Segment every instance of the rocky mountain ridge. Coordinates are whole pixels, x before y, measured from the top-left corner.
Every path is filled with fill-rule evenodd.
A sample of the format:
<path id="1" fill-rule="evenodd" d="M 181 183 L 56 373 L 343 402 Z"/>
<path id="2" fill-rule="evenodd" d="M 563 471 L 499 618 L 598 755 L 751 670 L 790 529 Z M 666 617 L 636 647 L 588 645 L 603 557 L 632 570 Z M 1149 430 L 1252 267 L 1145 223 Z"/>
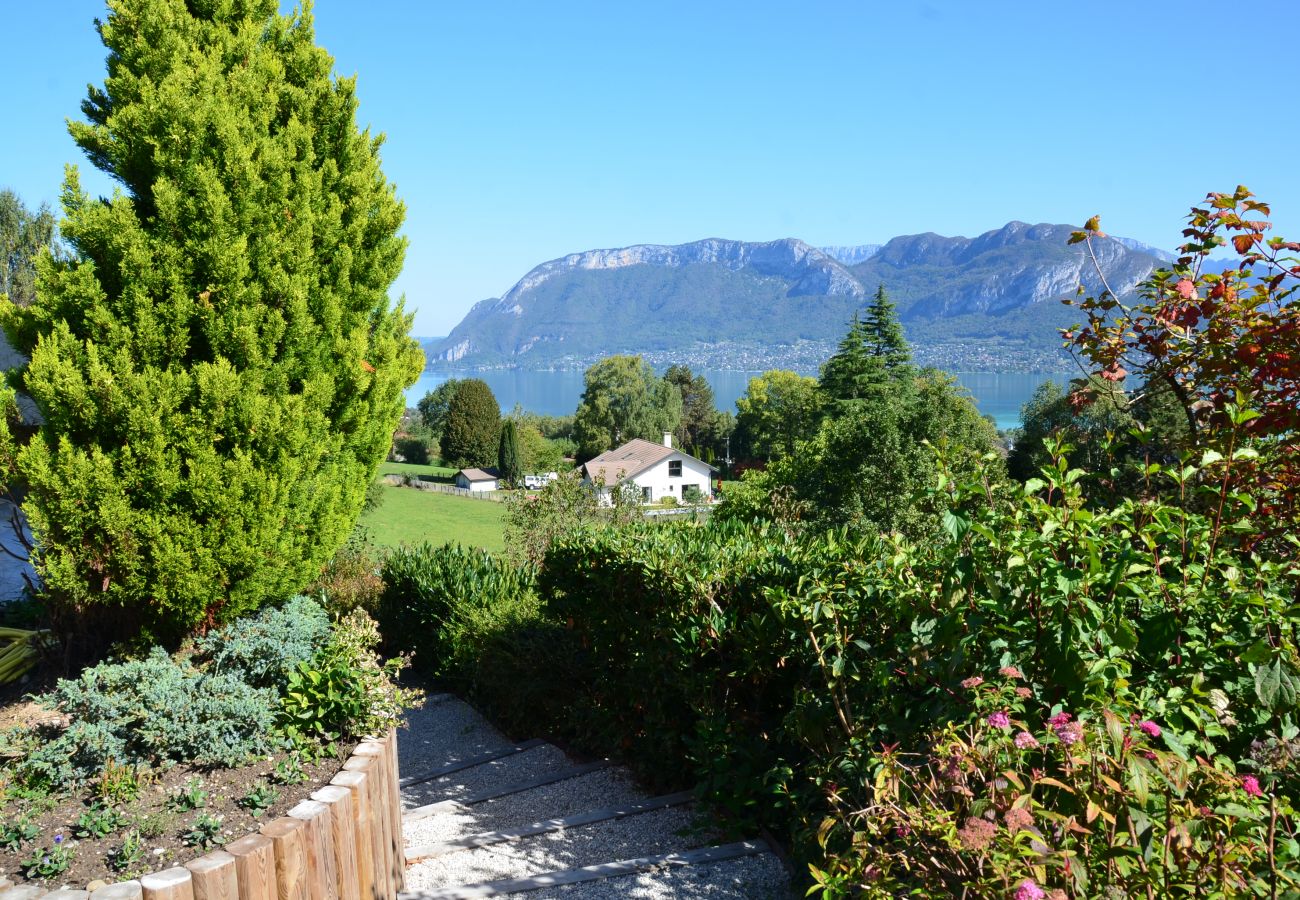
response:
<path id="1" fill-rule="evenodd" d="M 571 254 L 536 266 L 503 296 L 478 302 L 450 335 L 428 348 L 433 366 L 548 368 L 579 367 L 610 353 L 635 352 L 663 362 L 679 361 L 722 368 L 785 365 L 793 353 L 813 357 L 835 345 L 852 313 L 883 283 L 897 304 L 909 337 L 923 361 L 976 368 L 1031 368 L 1060 363 L 1056 328 L 1078 317 L 1058 302 L 1082 285 L 1089 294 L 1101 291 L 1101 280 L 1081 247 L 1066 244 L 1073 226 L 1013 222 L 970 239 L 929 233 L 896 237 L 884 244 L 817 248 L 793 237 L 764 243 L 711 238 L 680 245 L 641 245 Z M 1136 240 L 1099 241 L 1097 258 L 1111 286 L 1124 295 L 1169 256 Z"/>

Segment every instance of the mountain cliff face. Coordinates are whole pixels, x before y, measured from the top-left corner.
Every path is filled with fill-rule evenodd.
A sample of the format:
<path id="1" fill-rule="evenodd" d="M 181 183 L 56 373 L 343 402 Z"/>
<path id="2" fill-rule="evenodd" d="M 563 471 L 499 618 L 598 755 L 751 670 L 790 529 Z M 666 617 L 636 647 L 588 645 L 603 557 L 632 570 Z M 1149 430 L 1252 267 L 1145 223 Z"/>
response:
<path id="1" fill-rule="evenodd" d="M 610 353 L 636 352 L 658 362 L 685 361 L 697 366 L 764 367 L 815 363 L 843 334 L 846 323 L 881 282 L 897 304 L 909 337 L 922 361 L 976 368 L 1037 368 L 1060 351 L 1055 328 L 1078 317 L 1058 302 L 1082 284 L 1088 293 L 1100 292 L 1100 281 L 1082 248 L 1065 244 L 1072 226 L 1013 222 L 972 239 L 927 234 L 898 237 L 883 245 L 815 248 L 795 238 L 761 243 L 711 239 L 675 246 L 645 245 L 572 254 L 537 266 L 503 296 L 478 302 L 450 335 L 431 348 L 430 364 L 472 367 L 577 368 Z M 1165 260 L 1163 253 L 1134 241 L 1100 241 L 1097 256 L 1111 286 L 1124 295 Z"/>

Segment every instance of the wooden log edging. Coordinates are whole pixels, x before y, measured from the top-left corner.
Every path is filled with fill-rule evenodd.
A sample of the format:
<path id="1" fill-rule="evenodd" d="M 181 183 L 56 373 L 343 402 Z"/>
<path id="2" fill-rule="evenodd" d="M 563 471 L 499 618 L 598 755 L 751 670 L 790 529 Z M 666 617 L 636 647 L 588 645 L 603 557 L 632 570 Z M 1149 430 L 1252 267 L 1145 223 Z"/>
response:
<path id="1" fill-rule="evenodd" d="M 395 728 L 385 735 L 361 742 L 332 781 L 292 808 L 287 815 L 263 825 L 258 833 L 246 835 L 189 862 L 133 880 L 105 886 L 89 894 L 90 900 L 392 900 L 406 887 Z M 31 884 L 13 886 L 0 877 L 0 900 L 23 900 L 47 896 L 47 890 Z M 82 892 L 65 890 L 49 896 L 87 896 Z"/>

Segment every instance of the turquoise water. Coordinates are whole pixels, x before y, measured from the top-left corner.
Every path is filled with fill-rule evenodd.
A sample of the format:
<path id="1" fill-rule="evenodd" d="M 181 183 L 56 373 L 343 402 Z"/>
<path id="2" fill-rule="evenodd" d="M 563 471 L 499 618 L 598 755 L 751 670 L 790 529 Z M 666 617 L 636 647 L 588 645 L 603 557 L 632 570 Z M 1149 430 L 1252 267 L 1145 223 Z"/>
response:
<path id="1" fill-rule="evenodd" d="M 508 412 L 517 404 L 529 411 L 545 415 L 567 415 L 575 411 L 583 390 L 583 373 L 579 371 L 533 371 L 498 370 L 477 372 L 424 372 L 419 379 L 406 393 L 408 407 L 412 406 L 428 392 L 451 377 L 477 377 L 485 381 L 492 389 L 503 411 Z M 957 379 L 973 396 L 982 414 L 991 415 L 1000 429 L 1018 427 L 1021 408 L 1039 385 L 1048 380 L 1066 383 L 1074 376 L 1070 373 L 956 373 Z M 759 373 L 722 370 L 701 370 L 713 389 L 718 407 L 735 412 L 734 401 L 745 393 L 749 379 Z"/>

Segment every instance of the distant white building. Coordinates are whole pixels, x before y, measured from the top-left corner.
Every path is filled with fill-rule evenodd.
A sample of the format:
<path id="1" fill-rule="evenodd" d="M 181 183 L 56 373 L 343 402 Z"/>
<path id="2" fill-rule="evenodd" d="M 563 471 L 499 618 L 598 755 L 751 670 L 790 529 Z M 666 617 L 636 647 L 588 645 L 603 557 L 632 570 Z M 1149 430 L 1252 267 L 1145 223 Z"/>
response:
<path id="1" fill-rule="evenodd" d="M 602 504 L 612 504 L 614 489 L 631 489 L 637 492 L 642 503 L 656 503 L 670 496 L 680 503 L 688 502 L 697 490 L 699 501 L 710 502 L 713 498 L 713 479 L 718 471 L 714 467 L 673 447 L 671 433 L 665 431 L 662 445 L 640 439 L 634 439 L 585 463 L 582 468 L 585 483 L 597 489 Z"/>
<path id="2" fill-rule="evenodd" d="M 467 468 L 458 471 L 454 478 L 454 482 L 457 487 L 473 492 L 485 492 L 497 490 L 499 476 L 496 469 Z"/>

